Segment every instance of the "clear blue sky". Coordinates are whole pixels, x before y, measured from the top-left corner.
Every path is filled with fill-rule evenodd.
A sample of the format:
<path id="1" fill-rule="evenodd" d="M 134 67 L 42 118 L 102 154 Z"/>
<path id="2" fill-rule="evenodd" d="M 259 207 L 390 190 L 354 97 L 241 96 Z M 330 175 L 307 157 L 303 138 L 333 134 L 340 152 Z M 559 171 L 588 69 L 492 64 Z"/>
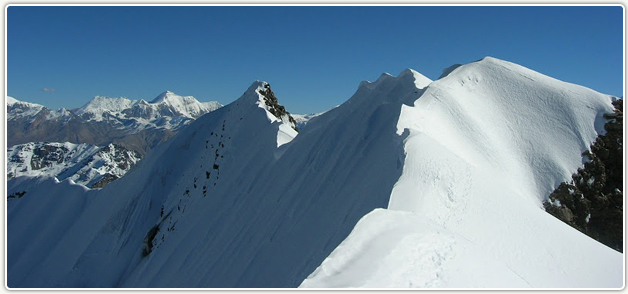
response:
<path id="1" fill-rule="evenodd" d="M 583 85 L 607 94 L 623 96 L 623 10 L 622 6 L 602 7 L 463 7 L 402 6 L 398 7 L 289 7 L 267 6 L 258 7 L 184 6 L 60 7 L 10 6 L 7 10 L 7 94 L 21 100 L 42 104 L 52 109 L 80 107 L 96 95 L 151 100 L 166 89 L 181 95 L 191 95 L 202 101 L 218 101 L 224 105 L 237 99 L 255 79 L 269 82 L 280 101 L 291 113 L 312 113 L 326 110 L 344 102 L 354 93 L 362 80 L 376 80 L 384 71 L 396 75 L 406 68 L 412 68 L 432 79 L 438 78 L 444 68 L 457 63 L 466 63 L 490 56 L 510 61 L 562 80 Z"/>

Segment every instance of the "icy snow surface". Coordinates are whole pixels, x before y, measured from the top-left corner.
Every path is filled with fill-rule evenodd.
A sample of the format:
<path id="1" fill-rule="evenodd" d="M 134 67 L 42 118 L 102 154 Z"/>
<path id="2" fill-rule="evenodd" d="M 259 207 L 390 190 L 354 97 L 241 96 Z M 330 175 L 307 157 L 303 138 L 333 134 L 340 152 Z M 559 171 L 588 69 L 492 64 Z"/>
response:
<path id="1" fill-rule="evenodd" d="M 402 174 L 393 189 L 387 210 L 376 210 L 362 218 L 349 237 L 302 283 L 301 287 L 438 287 L 461 288 L 482 287 L 517 288 L 521 287 L 560 288 L 578 287 L 623 288 L 623 256 L 554 218 L 543 210 L 542 202 L 560 182 L 568 179 L 581 163 L 581 154 L 603 129 L 602 113 L 612 112 L 611 98 L 588 89 L 556 80 L 511 63 L 488 57 L 480 61 L 455 68 L 446 76 L 430 84 L 413 106 L 403 106 L 397 128 L 397 134 L 408 134 L 404 144 L 406 156 Z"/>

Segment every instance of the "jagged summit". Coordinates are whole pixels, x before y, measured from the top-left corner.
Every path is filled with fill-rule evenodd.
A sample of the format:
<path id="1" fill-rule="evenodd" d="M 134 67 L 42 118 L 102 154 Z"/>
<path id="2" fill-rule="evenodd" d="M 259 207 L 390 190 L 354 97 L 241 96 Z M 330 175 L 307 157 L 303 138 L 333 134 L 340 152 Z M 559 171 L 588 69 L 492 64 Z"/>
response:
<path id="1" fill-rule="evenodd" d="M 190 96 L 180 96 L 171 91 L 167 90 L 166 90 L 153 99 L 150 103 L 154 104 L 162 102 L 166 100 L 176 99 L 180 99 L 186 97 L 192 97 Z"/>
<path id="2" fill-rule="evenodd" d="M 270 88 L 270 84 L 264 81 L 256 80 L 249 87 L 240 98 L 235 101 L 235 104 L 240 105 L 255 105 L 260 108 L 264 109 L 267 113 L 268 118 L 271 122 L 278 121 L 287 124 L 297 133 L 298 129 L 296 125 L 296 121 L 285 108 L 284 106 L 280 104 L 277 98 Z"/>
<path id="3" fill-rule="evenodd" d="M 291 116 L 289 112 L 285 110 L 285 107 L 280 104 L 271 89 L 269 83 L 264 83 L 261 89 L 258 88 L 258 93 L 262 96 L 264 104 L 264 108 L 267 110 L 278 119 L 284 122 L 289 124 L 294 130 L 298 132 L 295 119 Z"/>

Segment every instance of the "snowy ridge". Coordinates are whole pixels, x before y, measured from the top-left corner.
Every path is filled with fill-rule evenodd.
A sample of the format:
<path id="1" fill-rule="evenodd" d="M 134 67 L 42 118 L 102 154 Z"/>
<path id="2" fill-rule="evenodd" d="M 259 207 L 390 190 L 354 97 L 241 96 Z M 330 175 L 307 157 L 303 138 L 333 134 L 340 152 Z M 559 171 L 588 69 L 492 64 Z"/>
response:
<path id="1" fill-rule="evenodd" d="M 359 218 L 375 208 L 385 206 L 393 184 L 401 173 L 403 149 L 394 128 L 401 104 L 418 98 L 415 87 L 406 87 L 399 84 L 414 85 L 415 76 L 405 76 L 382 83 L 381 90 L 358 89 L 350 105 L 344 104 L 322 115 L 289 143 L 277 147 L 279 127 L 286 124 L 268 116 L 268 111 L 258 103 L 260 82 L 253 84 L 240 99 L 197 120 L 143 158 L 133 171 L 89 197 L 90 201 L 81 214 L 64 216 L 73 225 L 58 232 L 58 237 L 33 244 L 9 238 L 9 248 L 29 247 L 23 250 L 43 250 L 33 257 L 8 254 L 8 286 L 13 287 L 66 286 L 123 287 L 296 287 L 349 233 Z M 10 193 L 26 191 L 25 196 L 9 203 L 8 212 L 12 215 L 8 234 L 33 225 L 33 219 L 14 213 L 35 208 L 44 191 L 24 181 L 10 186 Z M 35 238 L 49 233 L 35 226 L 30 236 Z M 58 217 L 51 213 L 42 215 L 42 219 Z"/>
<path id="2" fill-rule="evenodd" d="M 302 283 L 301 287 L 436 287 L 459 288 L 482 287 L 517 288 L 521 287 L 558 288 L 578 287 L 623 288 L 623 260 L 622 255 L 559 221 L 542 209 L 542 202 L 560 182 L 569 178 L 582 162 L 581 154 L 604 128 L 602 114 L 612 112 L 611 98 L 580 86 L 562 82 L 511 63 L 488 57 L 480 61 L 452 69 L 445 77 L 430 84 L 413 106 L 402 106 L 397 134 L 408 134 L 404 144 L 406 156 L 403 172 L 393 189 L 387 210 L 377 210 L 365 216 L 346 240 Z"/>
<path id="3" fill-rule="evenodd" d="M 617 288 L 623 285 L 623 256 L 584 235 L 544 212 L 541 203 L 556 182 L 565 179 L 582 160 L 580 154 L 599 132 L 603 113 L 612 111 L 609 97 L 584 88 L 558 81 L 510 63 L 490 58 L 453 69 L 442 79 L 432 82 L 414 70 L 405 70 L 396 77 L 386 74 L 374 82 L 363 82 L 347 102 L 311 120 L 298 136 L 280 139 L 280 133 L 292 128 L 291 122 L 269 98 L 264 82 L 254 82 L 240 99 L 198 119 L 152 151 L 127 175 L 100 190 L 79 189 L 69 181 L 56 182 L 39 178 L 17 178 L 7 183 L 7 192 L 17 198 L 7 203 L 7 283 L 9 287 L 306 287 L 586 287 Z"/>
<path id="4" fill-rule="evenodd" d="M 112 144 L 102 147 L 85 144 L 34 142 L 13 146 L 7 150 L 7 180 L 22 176 L 35 177 L 51 177 L 60 180 L 70 179 L 75 183 L 91 188 L 100 188 L 112 181 L 121 177 L 139 161 L 139 154 Z"/>

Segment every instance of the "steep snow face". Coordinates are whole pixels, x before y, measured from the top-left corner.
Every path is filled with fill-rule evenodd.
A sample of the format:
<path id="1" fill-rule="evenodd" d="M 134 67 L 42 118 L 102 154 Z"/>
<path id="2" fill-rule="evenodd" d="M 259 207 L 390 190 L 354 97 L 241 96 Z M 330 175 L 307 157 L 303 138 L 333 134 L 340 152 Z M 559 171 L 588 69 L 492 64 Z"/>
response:
<path id="1" fill-rule="evenodd" d="M 386 76 L 374 82 L 378 87 L 360 87 L 349 102 L 312 120 L 309 127 L 289 142 L 278 147 L 278 131 L 291 125 L 274 116 L 262 105 L 259 90 L 265 88 L 263 82 L 255 82 L 240 99 L 200 118 L 146 156 L 130 173 L 95 193 L 89 192 L 79 211 L 67 215 L 43 212 L 36 218 L 19 215 L 27 207 L 31 210 L 44 194 L 35 179 L 12 183 L 8 193 L 26 192 L 23 196 L 7 203 L 10 216 L 7 228 L 9 237 L 8 286 L 16 287 L 297 287 L 349 233 L 359 218 L 376 208 L 385 207 L 394 184 L 402 172 L 403 158 L 402 138 L 395 133 L 401 104 L 415 101 L 420 94 L 415 84 L 418 74 L 405 74 L 398 77 Z M 77 201 L 72 195 L 54 194 L 58 206 Z M 72 225 L 41 228 L 36 224 L 58 218 L 59 223 Z M 34 255 L 13 254 L 14 250 L 38 253 Z M 17 232 L 30 228 L 28 237 Z M 65 180 L 57 185 L 73 186 Z"/>
<path id="2" fill-rule="evenodd" d="M 113 144 L 101 147 L 85 144 L 35 142 L 13 146 L 7 150 L 7 179 L 10 180 L 17 177 L 24 176 L 35 177 L 40 176 L 56 178 L 60 180 L 69 179 L 76 183 L 92 188 L 100 188 L 112 181 L 121 177 L 139 161 L 139 155 L 134 152 Z"/>
<path id="3" fill-rule="evenodd" d="M 300 286 L 305 287 L 445 287 L 453 288 L 490 287 L 510 288 L 529 287 L 552 288 L 619 288 L 623 287 L 623 256 L 559 221 L 543 210 L 542 202 L 561 181 L 567 180 L 582 162 L 581 154 L 603 129 L 603 114 L 612 112 L 611 98 L 580 86 L 565 83 L 511 63 L 488 57 L 480 61 L 449 69 L 444 77 L 432 83 L 412 106 L 403 105 L 397 127 L 397 134 L 407 134 L 404 144 L 406 156 L 402 174 L 393 189 L 387 210 L 376 210 L 362 218 L 351 234 Z"/>

